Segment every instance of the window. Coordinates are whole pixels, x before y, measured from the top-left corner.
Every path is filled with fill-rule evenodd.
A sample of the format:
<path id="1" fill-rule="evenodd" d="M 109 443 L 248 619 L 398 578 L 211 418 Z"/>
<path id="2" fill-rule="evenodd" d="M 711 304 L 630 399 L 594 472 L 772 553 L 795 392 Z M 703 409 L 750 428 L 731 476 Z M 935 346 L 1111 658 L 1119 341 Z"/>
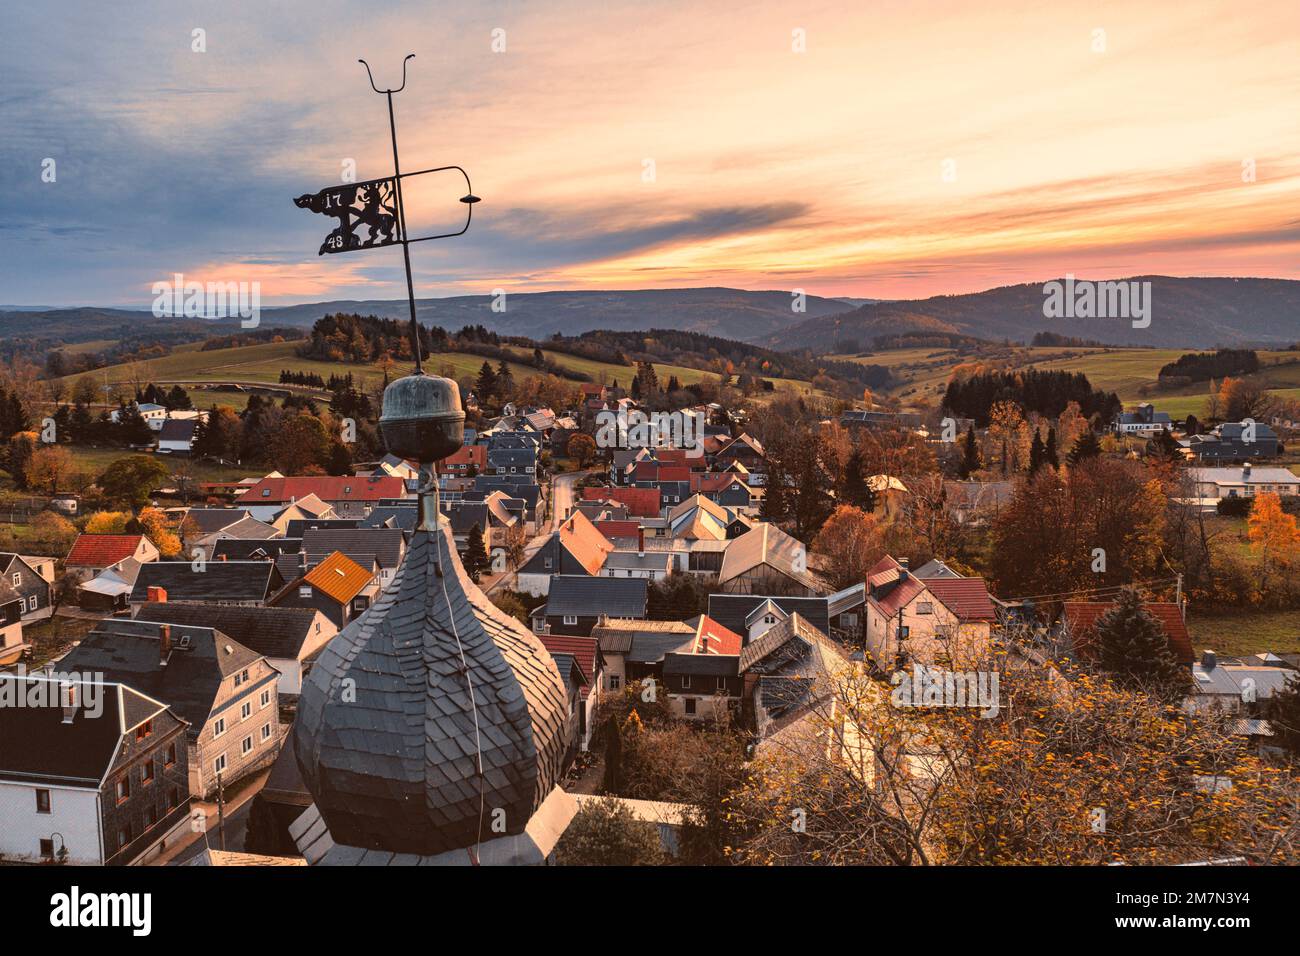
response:
<path id="1" fill-rule="evenodd" d="M 609 690 L 619 690 L 621 686 L 621 679 L 620 675 L 609 675 L 608 680 Z"/>
<path id="2" fill-rule="evenodd" d="M 685 714 L 692 716 L 696 715 L 696 700 L 692 697 L 686 697 L 684 701 Z"/>
<path id="3" fill-rule="evenodd" d="M 552 568 L 553 563 L 551 557 L 544 558 L 544 568 L 548 569 Z"/>
<path id="4" fill-rule="evenodd" d="M 169 810 L 178 806 L 179 800 L 179 792 L 177 788 L 174 787 L 168 790 L 167 805 Z"/>
<path id="5" fill-rule="evenodd" d="M 251 735 L 244 738 L 241 742 L 241 755 L 246 755 L 252 751 L 254 746 L 253 738 Z"/>
<path id="6" fill-rule="evenodd" d="M 725 677 L 716 677 L 716 689 L 725 691 L 727 688 L 727 681 Z"/>
<path id="7" fill-rule="evenodd" d="M 36 812 L 42 814 L 47 814 L 51 813 L 51 792 L 47 789 L 35 789 L 36 803 Z"/>
<path id="8" fill-rule="evenodd" d="M 251 702 L 245 701 L 241 707 L 241 720 L 246 720 L 251 716 L 252 708 Z"/>
<path id="9" fill-rule="evenodd" d="M 119 804 L 129 798 L 131 790 L 130 785 L 130 781 L 128 776 L 124 776 L 116 782 L 116 797 Z"/>
<path id="10" fill-rule="evenodd" d="M 261 739 L 265 741 L 270 739 L 272 734 L 271 724 L 267 723 L 261 729 Z"/>
<path id="11" fill-rule="evenodd" d="M 12 576 L 12 584 L 16 587 L 21 586 L 21 573 L 15 572 Z"/>
<path id="12" fill-rule="evenodd" d="M 319 634 L 321 631 L 321 624 L 318 620 L 315 624 L 315 633 Z"/>
<path id="13" fill-rule="evenodd" d="M 918 602 L 917 614 L 922 615 L 929 615 L 933 613 L 933 604 L 930 602 Z"/>
<path id="14" fill-rule="evenodd" d="M 119 849 L 126 847 L 131 842 L 132 836 L 132 831 L 129 823 L 118 831 L 118 841 Z"/>
<path id="15" fill-rule="evenodd" d="M 214 724 L 213 740 L 219 737 L 224 734 L 226 729 L 225 718 L 223 717 L 217 719 Z"/>
<path id="16" fill-rule="evenodd" d="M 151 805 L 145 810 L 145 824 L 146 828 L 150 828 L 156 824 L 158 820 L 158 814 L 156 808 Z"/>
<path id="17" fill-rule="evenodd" d="M 151 758 L 142 765 L 142 782 L 149 783 L 153 781 L 155 777 L 155 766 L 154 762 Z"/>
<path id="18" fill-rule="evenodd" d="M 263 489 L 261 494 L 263 498 L 270 498 L 270 489 Z"/>
<path id="19" fill-rule="evenodd" d="M 689 689 L 691 686 L 691 675 L 683 675 L 681 681 L 681 685 L 683 689 Z"/>
<path id="20" fill-rule="evenodd" d="M 563 622 L 565 626 L 576 626 L 578 622 L 578 619 L 576 615 L 563 615 Z"/>
<path id="21" fill-rule="evenodd" d="M 312 595 L 312 588 L 309 586 L 303 586 L 298 589 L 298 596 L 301 598 L 310 598 Z"/>
<path id="22" fill-rule="evenodd" d="M 40 856 L 44 859 L 53 859 L 54 855 L 54 846 L 52 838 L 41 838 L 39 841 L 39 848 Z"/>
<path id="23" fill-rule="evenodd" d="M 221 753 L 214 761 L 213 764 L 214 773 L 223 773 L 227 765 L 226 755 Z"/>
<path id="24" fill-rule="evenodd" d="M 267 689 L 262 692 L 260 700 L 260 708 L 265 708 L 270 704 L 271 698 L 271 693 L 270 689 Z"/>
<path id="25" fill-rule="evenodd" d="M 175 764 L 176 760 L 176 745 L 173 743 L 167 747 L 164 758 L 164 766 L 169 767 Z"/>
<path id="26" fill-rule="evenodd" d="M 140 740 L 144 739 L 152 734 L 152 720 L 147 720 L 136 729 L 136 739 Z"/>

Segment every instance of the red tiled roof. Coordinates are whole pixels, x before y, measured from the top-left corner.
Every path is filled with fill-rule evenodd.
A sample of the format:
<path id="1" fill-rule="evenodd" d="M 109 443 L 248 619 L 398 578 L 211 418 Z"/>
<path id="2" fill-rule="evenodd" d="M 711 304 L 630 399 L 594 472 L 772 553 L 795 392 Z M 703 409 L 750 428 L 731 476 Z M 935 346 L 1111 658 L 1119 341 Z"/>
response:
<path id="1" fill-rule="evenodd" d="M 984 580 L 979 577 L 966 577 L 962 578 L 933 578 L 924 580 L 925 587 L 961 621 L 990 621 L 995 619 L 996 615 Z"/>
<path id="2" fill-rule="evenodd" d="M 551 654 L 559 653 L 572 655 L 582 671 L 585 684 L 591 684 L 594 677 L 594 671 L 599 642 L 597 638 L 546 634 L 537 636 Z"/>
<path id="3" fill-rule="evenodd" d="M 614 500 L 626 506 L 630 514 L 640 517 L 659 517 L 661 508 L 661 491 L 656 488 L 641 489 L 635 488 L 597 488 L 582 488 L 583 501 L 592 501 Z"/>
<path id="4" fill-rule="evenodd" d="M 739 655 L 744 642 L 742 636 L 724 627 L 706 615 L 702 615 L 691 648 L 691 653 L 721 655 Z"/>
<path id="5" fill-rule="evenodd" d="M 486 468 L 487 460 L 487 449 L 485 445 L 473 444 L 475 445 L 463 445 L 455 452 L 436 464 L 438 468 L 455 465 L 473 465 L 482 472 Z"/>
<path id="6" fill-rule="evenodd" d="M 399 498 L 404 496 L 405 486 L 404 478 L 390 476 L 378 477 L 356 476 L 303 476 L 301 477 L 265 478 L 253 485 L 240 498 L 241 504 L 254 504 L 260 502 L 287 502 L 314 494 L 324 501 L 374 501 L 383 498 Z"/>
<path id="7" fill-rule="evenodd" d="M 906 579 L 899 582 L 880 598 L 871 599 L 886 617 L 897 614 L 900 609 L 906 606 L 918 595 L 926 590 L 926 583 L 910 575 Z"/>
<path id="8" fill-rule="evenodd" d="M 106 568 L 135 554 L 144 536 L 139 534 L 132 535 L 116 534 L 80 534 L 76 540 L 65 561 L 65 565 L 99 568 Z"/>
<path id="9" fill-rule="evenodd" d="M 1096 623 L 1099 617 L 1112 607 L 1112 603 L 1092 602 L 1064 602 L 1064 616 L 1075 642 L 1076 650 L 1081 657 L 1092 659 L 1095 655 L 1094 641 Z M 1143 608 L 1159 621 L 1169 640 L 1170 648 L 1180 663 L 1190 666 L 1195 660 L 1189 633 L 1178 605 L 1172 602 L 1143 602 Z"/>
<path id="10" fill-rule="evenodd" d="M 714 473 L 700 474 L 691 474 L 691 491 L 697 493 L 715 493 L 729 487 L 734 483 L 744 486 L 745 482 L 733 473 Z"/>
<path id="11" fill-rule="evenodd" d="M 593 522 L 597 530 L 601 532 L 603 536 L 612 541 L 615 538 L 637 538 L 641 527 L 639 522 L 627 520 L 606 520 Z"/>
<path id="12" fill-rule="evenodd" d="M 580 386 L 581 391 L 584 395 L 593 396 L 600 396 L 605 390 L 605 386 L 600 384 L 590 383 L 585 383 Z"/>

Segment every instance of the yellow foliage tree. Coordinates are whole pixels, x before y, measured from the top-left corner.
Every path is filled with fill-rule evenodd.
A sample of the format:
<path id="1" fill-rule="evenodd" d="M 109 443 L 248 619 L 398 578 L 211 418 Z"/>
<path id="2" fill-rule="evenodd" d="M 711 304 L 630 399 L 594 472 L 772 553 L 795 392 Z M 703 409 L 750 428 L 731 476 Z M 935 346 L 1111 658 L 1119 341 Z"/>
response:
<path id="1" fill-rule="evenodd" d="M 129 512 L 101 511 L 91 515 L 87 521 L 83 530 L 88 534 L 119 534 L 124 532 L 126 524 L 132 517 Z"/>

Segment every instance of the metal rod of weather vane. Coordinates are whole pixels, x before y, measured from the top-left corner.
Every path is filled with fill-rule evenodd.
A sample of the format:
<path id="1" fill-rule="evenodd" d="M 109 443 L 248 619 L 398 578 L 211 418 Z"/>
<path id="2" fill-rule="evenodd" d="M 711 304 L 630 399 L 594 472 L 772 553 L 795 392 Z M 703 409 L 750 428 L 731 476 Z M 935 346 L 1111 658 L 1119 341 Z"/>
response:
<path id="1" fill-rule="evenodd" d="M 390 131 L 393 149 L 395 194 L 399 226 L 403 251 L 411 324 L 412 343 L 414 353 L 416 374 L 422 371 L 418 323 L 417 322 L 409 248 L 402 195 L 401 176 L 396 137 L 392 90 L 387 90 L 386 94 L 390 121 Z"/>

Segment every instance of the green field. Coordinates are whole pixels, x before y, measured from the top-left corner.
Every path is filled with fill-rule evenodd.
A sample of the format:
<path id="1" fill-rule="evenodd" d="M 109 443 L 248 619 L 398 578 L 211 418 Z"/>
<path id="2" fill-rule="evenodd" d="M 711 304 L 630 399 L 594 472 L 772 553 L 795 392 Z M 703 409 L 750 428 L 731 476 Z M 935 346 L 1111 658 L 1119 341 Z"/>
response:
<path id="1" fill-rule="evenodd" d="M 382 382 L 383 370 L 378 364 L 339 363 L 300 358 L 295 354 L 298 342 L 278 342 L 201 352 L 198 342 L 179 346 L 168 356 L 143 362 L 114 365 L 90 373 L 98 383 L 121 387 L 140 382 L 195 384 L 223 382 L 278 385 L 281 369 L 316 373 L 323 378 L 351 372 L 362 388 L 374 388 Z M 592 381 L 609 384 L 616 380 L 626 388 L 635 374 L 634 368 L 577 357 L 562 352 L 544 351 L 544 355 L 566 370 L 590 376 Z M 459 379 L 477 377 L 485 357 L 461 352 L 435 353 L 425 360 L 427 369 Z M 683 386 L 718 377 L 716 372 L 658 363 L 654 367 L 662 385 L 675 375 Z M 224 404 L 240 409 L 247 403 L 247 394 L 231 391 L 203 391 L 191 395 L 196 405 Z M 520 361 L 507 364 L 517 381 L 540 373 L 531 363 L 531 351 L 513 349 Z M 808 382 L 773 378 L 776 387 L 810 390 Z M 398 365 L 392 374 L 404 374 L 405 367 Z M 69 385 L 79 376 L 68 376 Z"/>
<path id="2" fill-rule="evenodd" d="M 1197 654 L 1206 649 L 1213 649 L 1218 655 L 1239 656 L 1268 651 L 1276 653 L 1300 652 L 1300 610 L 1280 611 L 1243 611 L 1229 614 L 1205 615 L 1197 614 L 1194 609 L 1187 614 L 1187 625 Z"/>
<path id="3" fill-rule="evenodd" d="M 906 402 L 919 404 L 938 403 L 954 366 L 963 363 L 984 362 L 997 367 L 1018 368 L 1032 367 L 1084 373 L 1094 387 L 1116 392 L 1128 408 L 1147 400 L 1176 418 L 1189 414 L 1204 415 L 1209 382 L 1195 384 L 1181 389 L 1167 391 L 1156 388 L 1159 369 L 1191 350 L 1181 349 L 1091 348 L 1055 347 L 992 347 L 979 354 L 960 355 L 955 349 L 915 348 L 861 355 L 839 355 L 832 358 L 888 367 L 899 381 L 889 394 Z M 1277 397 L 1300 398 L 1300 351 L 1260 351 L 1261 369 L 1257 376 Z"/>

